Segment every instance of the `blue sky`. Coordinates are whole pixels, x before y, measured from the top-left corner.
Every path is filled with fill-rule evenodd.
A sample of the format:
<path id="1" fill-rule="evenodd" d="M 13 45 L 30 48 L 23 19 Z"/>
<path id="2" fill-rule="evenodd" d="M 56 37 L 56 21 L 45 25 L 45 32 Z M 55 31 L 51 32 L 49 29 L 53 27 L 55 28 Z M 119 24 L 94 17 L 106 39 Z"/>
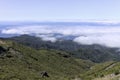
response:
<path id="1" fill-rule="evenodd" d="M 60 21 L 69 20 L 115 20 L 120 21 L 120 0 L 0 0 L 0 21 L 52 21 L 56 20 Z"/>

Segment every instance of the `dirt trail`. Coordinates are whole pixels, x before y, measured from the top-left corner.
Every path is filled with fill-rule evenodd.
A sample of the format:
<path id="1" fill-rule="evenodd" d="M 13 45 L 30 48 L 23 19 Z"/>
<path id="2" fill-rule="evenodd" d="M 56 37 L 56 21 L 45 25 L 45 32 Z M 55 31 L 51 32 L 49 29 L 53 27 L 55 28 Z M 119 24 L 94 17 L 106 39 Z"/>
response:
<path id="1" fill-rule="evenodd" d="M 120 74 L 118 75 L 111 74 L 109 75 L 104 76 L 106 77 L 100 78 L 96 78 L 93 80 L 120 80 Z"/>
<path id="2" fill-rule="evenodd" d="M 75 77 L 77 78 L 73 79 L 74 80 L 83 80 L 81 78 Z"/>
<path id="3" fill-rule="evenodd" d="M 110 65 L 106 68 L 104 69 L 107 70 L 115 66 L 117 64 L 115 63 L 114 63 Z"/>

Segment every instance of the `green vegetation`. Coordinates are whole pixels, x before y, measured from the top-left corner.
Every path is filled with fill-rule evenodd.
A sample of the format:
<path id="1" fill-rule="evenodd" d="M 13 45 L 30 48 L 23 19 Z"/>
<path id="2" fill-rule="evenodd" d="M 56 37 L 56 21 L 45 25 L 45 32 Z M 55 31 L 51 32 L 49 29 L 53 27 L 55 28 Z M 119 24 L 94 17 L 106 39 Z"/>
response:
<path id="1" fill-rule="evenodd" d="M 61 51 L 48 49 L 44 49 L 36 50 L 32 48 L 24 46 L 20 44 L 18 44 L 14 42 L 3 40 L 5 41 L 1 41 L 0 46 L 1 47 L 0 50 L 1 51 L 0 56 L 0 80 L 69 80 L 73 78 L 79 74 L 89 70 L 90 67 L 93 66 L 93 63 L 89 61 L 78 59 L 71 57 L 68 53 Z M 50 77 L 41 77 L 41 72 L 44 72 L 42 71 L 46 71 Z"/>
<path id="2" fill-rule="evenodd" d="M 96 65 L 91 67 L 91 70 L 88 71 L 83 74 L 80 75 L 83 80 L 94 80 L 92 79 L 99 80 L 117 80 L 117 78 L 120 78 L 120 62 L 115 62 L 112 61 L 103 63 L 96 64 Z"/>
<path id="3" fill-rule="evenodd" d="M 91 60 L 93 62 L 97 62 L 97 63 L 109 61 L 115 60 L 113 61 L 120 61 L 120 60 L 119 56 L 120 58 L 119 52 L 116 51 L 119 49 L 115 48 L 109 48 L 107 47 L 94 44 L 95 45 L 81 45 L 72 41 L 73 40 L 68 40 L 58 41 L 53 43 L 49 41 L 44 41 L 40 38 L 32 36 L 27 35 L 23 35 L 21 36 L 10 38 L 9 39 L 17 42 L 30 47 L 37 49 L 52 49 L 59 50 L 67 52 L 72 56 L 76 58 L 87 60 Z"/>
<path id="4" fill-rule="evenodd" d="M 54 43 L 43 41 L 39 38 L 31 36 L 25 35 L 21 36 L 7 39 L 1 39 L 0 42 L 0 80 L 74 80 L 77 78 L 83 80 L 119 80 L 120 76 L 120 64 L 119 59 L 120 56 L 117 51 L 117 48 L 109 48 L 104 46 L 96 45 L 78 45 L 78 44 L 71 41 L 58 41 Z M 47 73 L 49 77 L 43 77 L 42 73 L 45 72 Z"/>

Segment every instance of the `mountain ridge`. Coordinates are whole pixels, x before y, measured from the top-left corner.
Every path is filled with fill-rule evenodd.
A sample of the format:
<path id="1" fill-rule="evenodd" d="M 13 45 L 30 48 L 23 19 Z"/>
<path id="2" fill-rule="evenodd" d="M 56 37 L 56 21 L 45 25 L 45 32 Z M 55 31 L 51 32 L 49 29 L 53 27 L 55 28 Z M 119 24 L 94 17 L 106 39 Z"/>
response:
<path id="1" fill-rule="evenodd" d="M 51 49 L 60 50 L 68 52 L 71 56 L 73 56 L 77 58 L 88 60 L 90 60 L 94 62 L 103 62 L 111 60 L 118 60 L 119 62 L 119 55 L 120 57 L 119 53 L 118 48 L 111 48 L 95 44 L 93 45 L 82 45 L 72 41 L 73 40 L 65 40 L 53 42 L 47 41 L 43 41 L 41 38 L 33 36 L 27 35 L 23 35 L 19 36 L 10 38 L 7 38 L 7 39 L 15 41 L 24 45 L 29 46 L 36 49 L 42 49 L 40 48 Z"/>

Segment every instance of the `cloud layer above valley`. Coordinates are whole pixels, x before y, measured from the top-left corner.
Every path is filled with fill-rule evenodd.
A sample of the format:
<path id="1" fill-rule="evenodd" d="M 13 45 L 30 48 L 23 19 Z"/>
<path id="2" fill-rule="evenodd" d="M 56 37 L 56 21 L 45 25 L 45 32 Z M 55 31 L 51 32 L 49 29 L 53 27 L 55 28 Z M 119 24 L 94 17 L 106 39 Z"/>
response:
<path id="1" fill-rule="evenodd" d="M 72 40 L 75 42 L 82 44 L 90 45 L 93 44 L 98 44 L 107 46 L 112 47 L 120 47 L 120 26 L 92 26 L 86 25 L 88 26 L 80 25 L 66 25 L 68 26 L 64 25 L 24 25 L 24 26 L 8 27 L 5 28 L 1 30 L 1 33 L 4 34 L 21 34 L 19 35 L 24 34 L 34 34 L 39 37 L 40 37 L 44 40 L 46 41 L 50 41 L 55 42 L 59 37 L 68 36 L 74 36 L 76 37 Z M 60 35 L 54 36 L 56 35 L 54 34 L 62 34 Z"/>

